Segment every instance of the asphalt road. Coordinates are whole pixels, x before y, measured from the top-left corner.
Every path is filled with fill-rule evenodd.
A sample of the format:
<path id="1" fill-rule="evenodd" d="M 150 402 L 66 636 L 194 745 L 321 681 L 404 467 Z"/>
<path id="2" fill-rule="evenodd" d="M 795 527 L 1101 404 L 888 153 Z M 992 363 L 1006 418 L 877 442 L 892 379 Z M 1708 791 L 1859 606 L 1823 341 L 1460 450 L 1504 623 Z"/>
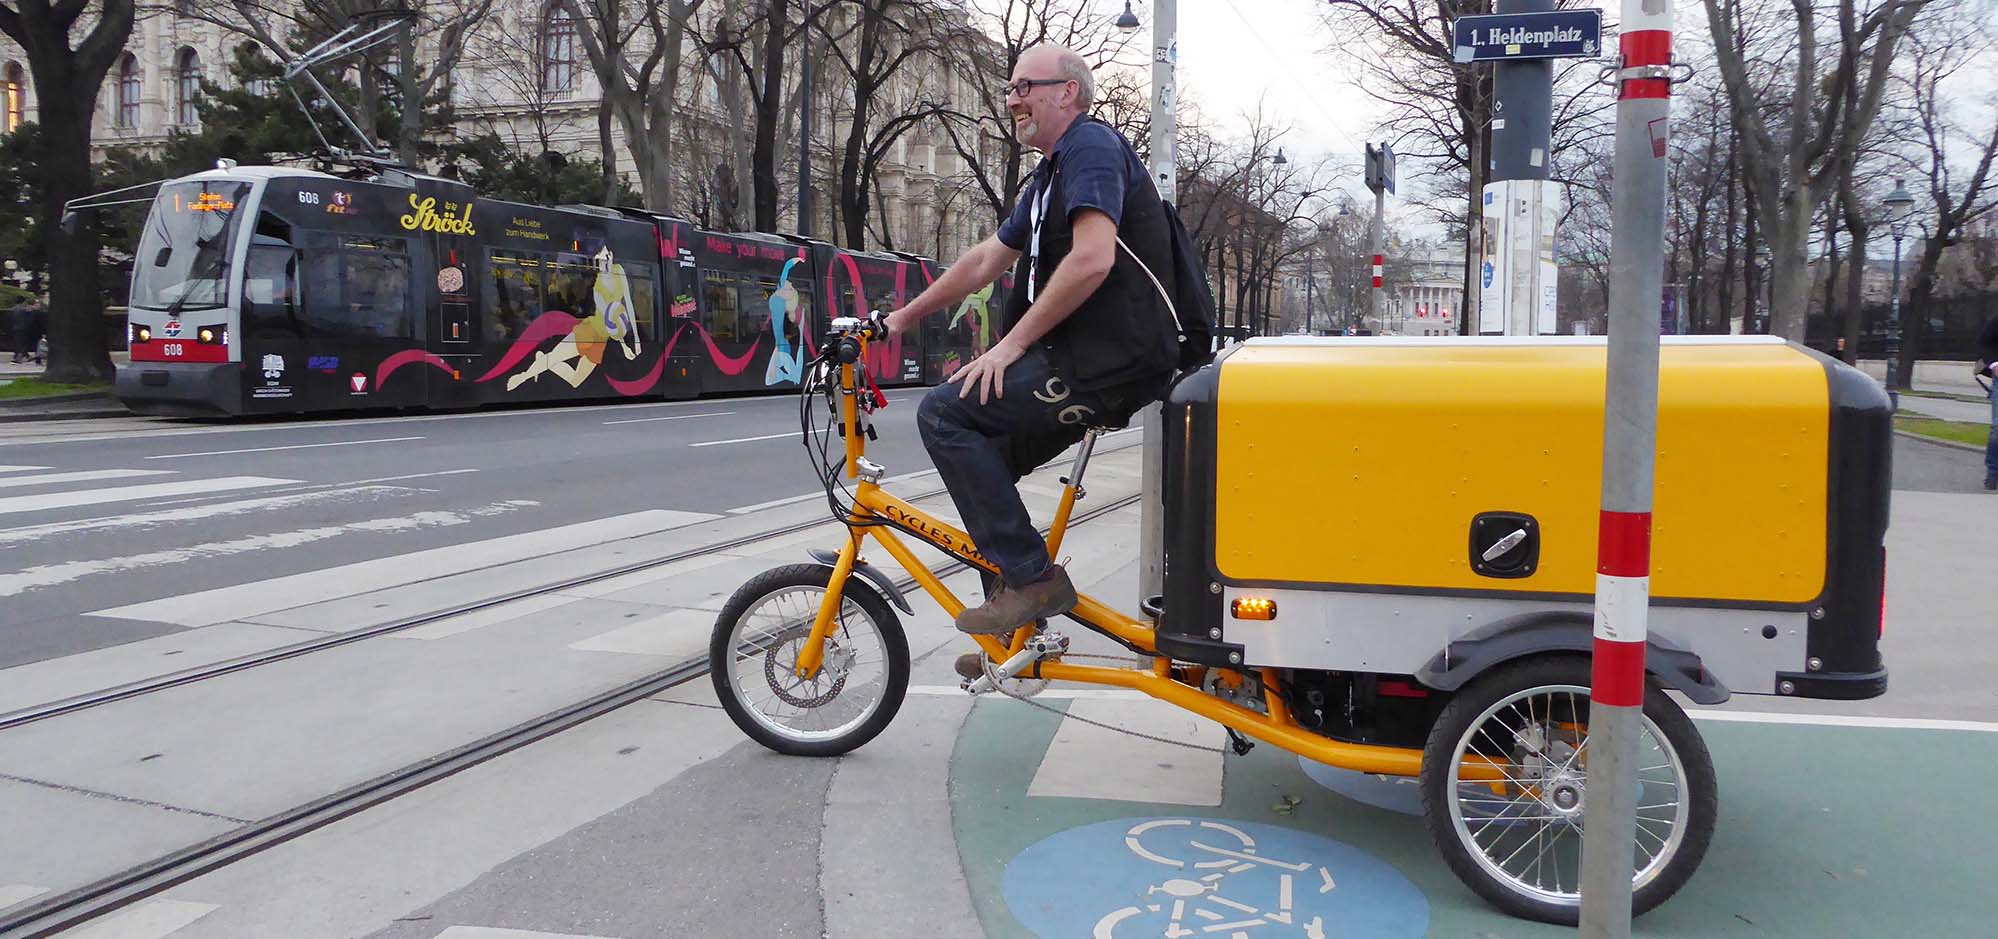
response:
<path id="1" fill-rule="evenodd" d="M 0 668 L 147 638 L 190 624 L 139 617 L 85 615 L 202 591 L 457 546 L 503 558 L 510 543 L 493 539 L 550 533 L 582 544 L 660 530 L 691 516 L 716 515 L 818 491 L 799 433 L 798 398 L 786 395 L 669 403 L 230 424 L 128 419 L 46 426 L 14 424 L 0 440 Z M 896 476 L 931 468 L 912 425 L 921 388 L 893 391 L 869 455 Z"/>

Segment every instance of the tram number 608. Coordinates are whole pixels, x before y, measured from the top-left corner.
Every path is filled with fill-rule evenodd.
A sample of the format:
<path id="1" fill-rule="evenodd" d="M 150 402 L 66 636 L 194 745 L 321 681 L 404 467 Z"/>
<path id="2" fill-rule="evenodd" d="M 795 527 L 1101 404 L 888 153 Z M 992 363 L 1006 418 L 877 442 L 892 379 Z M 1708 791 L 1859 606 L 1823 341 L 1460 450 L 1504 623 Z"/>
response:
<path id="1" fill-rule="evenodd" d="M 182 343 L 174 342 L 171 342 L 162 344 L 162 351 L 165 356 L 177 357 L 184 355 L 184 348 Z"/>
<path id="2" fill-rule="evenodd" d="M 299 204 L 316 205 L 320 204 L 321 199 L 320 194 L 315 192 L 303 191 L 297 193 Z"/>

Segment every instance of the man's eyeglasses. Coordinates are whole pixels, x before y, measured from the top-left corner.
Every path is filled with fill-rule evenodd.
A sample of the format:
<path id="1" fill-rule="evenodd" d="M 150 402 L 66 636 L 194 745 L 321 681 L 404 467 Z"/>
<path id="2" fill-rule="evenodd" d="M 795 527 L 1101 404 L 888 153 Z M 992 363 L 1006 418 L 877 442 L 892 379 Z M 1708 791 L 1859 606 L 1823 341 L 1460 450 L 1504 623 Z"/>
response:
<path id="1" fill-rule="evenodd" d="M 1008 97 L 1023 97 L 1035 87 L 1065 84 L 1071 79 L 1053 78 L 1055 79 L 1022 79 L 1014 81 L 1005 86 L 1004 91 Z"/>

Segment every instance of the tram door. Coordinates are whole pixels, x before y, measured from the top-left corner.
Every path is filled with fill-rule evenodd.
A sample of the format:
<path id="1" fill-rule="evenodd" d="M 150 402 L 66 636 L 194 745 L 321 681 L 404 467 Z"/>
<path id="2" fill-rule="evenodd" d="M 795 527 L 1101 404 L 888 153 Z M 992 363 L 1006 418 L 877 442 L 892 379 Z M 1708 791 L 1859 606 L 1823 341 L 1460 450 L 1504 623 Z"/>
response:
<path id="1" fill-rule="evenodd" d="M 469 406 L 479 403 L 479 391 L 476 382 L 481 353 L 490 337 L 481 336 L 477 302 L 473 292 L 483 276 L 481 251 L 474 237 L 438 232 L 427 239 L 434 264 L 418 279 L 429 294 L 427 346 L 449 370 L 437 369 L 429 377 L 431 400 L 437 406 Z"/>

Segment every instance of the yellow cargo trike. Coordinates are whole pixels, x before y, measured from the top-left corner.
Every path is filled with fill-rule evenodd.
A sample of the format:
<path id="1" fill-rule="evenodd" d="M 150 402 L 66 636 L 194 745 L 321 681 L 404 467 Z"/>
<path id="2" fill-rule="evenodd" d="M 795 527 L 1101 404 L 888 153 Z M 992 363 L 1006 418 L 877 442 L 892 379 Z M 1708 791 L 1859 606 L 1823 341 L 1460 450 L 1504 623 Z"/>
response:
<path id="1" fill-rule="evenodd" d="M 1428 831 L 1453 871 L 1486 900 L 1512 915 L 1570 925 L 1578 919 L 1606 351 L 1603 338 L 1364 338 L 1251 339 L 1175 382 L 1164 408 L 1165 589 L 1133 618 L 1085 595 L 1066 617 L 1138 654 L 1142 667 L 1110 668 L 1066 662 L 1067 637 L 1028 625 L 1006 640 L 979 637 L 988 673 L 964 686 L 974 694 L 1052 679 L 1134 689 L 1220 722 L 1243 753 L 1252 738 L 1334 767 L 1420 779 Z M 1769 337 L 1666 337 L 1661 348 L 1651 601 L 1633 886 L 1634 912 L 1648 911 L 1686 883 L 1708 847 L 1717 815 L 1716 775 L 1703 741 L 1669 690 L 1702 705 L 1737 693 L 1844 699 L 1882 695 L 1887 683 L 1880 653 L 1891 443 L 1889 399 L 1870 377 L 1808 349 Z M 863 745 L 890 723 L 908 687 L 909 651 L 895 610 L 911 611 L 894 582 L 858 556 L 870 537 L 952 616 L 964 608 L 902 539 L 906 535 L 990 571 L 968 536 L 878 487 L 885 469 L 864 457 L 879 399 L 861 364 L 878 322 L 840 318 L 801 385 L 806 444 L 847 536 L 836 552 L 752 578 L 721 611 L 711 645 L 712 680 L 725 710 L 747 735 L 779 753 L 830 757 Z M 1047 540 L 1059 549 L 1100 427 L 1080 442 Z"/>

